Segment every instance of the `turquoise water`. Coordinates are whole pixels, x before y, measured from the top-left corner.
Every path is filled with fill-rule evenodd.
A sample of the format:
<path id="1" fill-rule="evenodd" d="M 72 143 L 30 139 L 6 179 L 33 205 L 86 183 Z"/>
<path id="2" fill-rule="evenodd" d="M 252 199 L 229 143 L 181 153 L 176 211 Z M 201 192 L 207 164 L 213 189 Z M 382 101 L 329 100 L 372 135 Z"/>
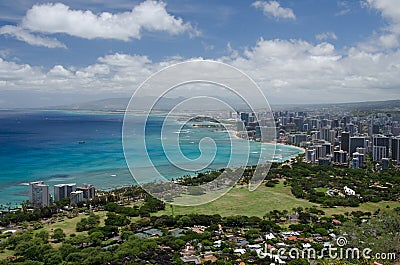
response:
<path id="1" fill-rule="evenodd" d="M 123 114 L 80 112 L 46 111 L 0 111 L 0 204 L 18 204 L 27 199 L 28 188 L 27 183 L 31 181 L 42 180 L 51 186 L 58 183 L 75 183 L 80 184 L 87 183 L 95 185 L 98 189 L 107 189 L 136 184 L 126 165 L 122 143 L 122 128 Z M 227 166 L 230 158 L 231 165 L 240 165 L 249 152 L 248 147 L 250 143 L 250 156 L 248 164 L 255 164 L 258 160 L 260 147 L 269 152 L 272 146 L 262 145 L 231 137 L 227 131 L 217 131 L 213 128 L 194 128 L 189 125 L 180 129 L 182 125 L 175 121 L 168 121 L 162 127 L 164 119 L 162 116 L 152 116 L 145 125 L 144 116 L 136 115 L 131 121 L 134 125 L 132 134 L 128 138 L 127 158 L 135 168 L 134 173 L 148 177 L 149 181 L 154 177 L 150 172 L 145 154 L 138 147 L 144 138 L 142 128 L 146 128 L 145 135 L 146 147 L 150 160 L 159 173 L 170 179 L 185 175 L 195 173 L 184 169 L 202 164 L 208 165 L 203 170 L 219 169 Z M 299 154 L 300 150 L 289 146 L 277 146 L 276 154 L 282 161 Z M 199 141 L 205 137 L 211 138 L 214 142 L 205 140 L 199 150 Z M 177 151 L 176 138 L 179 143 L 182 154 Z M 164 128 L 162 137 L 160 129 Z M 189 161 L 197 158 L 195 162 Z"/>

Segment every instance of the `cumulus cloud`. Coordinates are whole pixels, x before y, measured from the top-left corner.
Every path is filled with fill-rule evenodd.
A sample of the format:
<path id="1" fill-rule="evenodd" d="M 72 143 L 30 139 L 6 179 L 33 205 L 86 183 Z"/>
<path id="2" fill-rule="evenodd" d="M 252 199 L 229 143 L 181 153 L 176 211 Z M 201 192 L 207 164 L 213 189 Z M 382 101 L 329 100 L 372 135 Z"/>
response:
<path id="1" fill-rule="evenodd" d="M 398 1 L 394 0 L 367 0 L 362 4 L 365 6 L 377 10 L 388 23 L 389 24 L 380 30 L 382 31 L 377 33 L 372 36 L 371 43 L 367 44 L 370 48 L 374 48 L 374 46 L 381 46 L 385 48 L 391 48 L 398 47 L 399 43 L 400 29 L 400 6 Z"/>
<path id="2" fill-rule="evenodd" d="M 133 8 L 130 12 L 114 13 L 104 12 L 99 14 L 95 14 L 88 10 L 73 10 L 67 5 L 61 3 L 51 4 L 35 5 L 28 11 L 22 21 L 22 27 L 35 32 L 40 32 L 49 34 L 58 33 L 64 33 L 70 35 L 87 39 L 101 38 L 106 39 L 114 39 L 126 41 L 133 39 L 140 39 L 143 30 L 152 31 L 163 31 L 173 35 L 177 35 L 186 32 L 193 34 L 199 34 L 189 23 L 185 23 L 182 18 L 176 17 L 167 12 L 165 3 L 150 0 L 146 0 Z"/>
<path id="3" fill-rule="evenodd" d="M 246 72 L 257 81 L 268 97 L 276 101 L 283 101 L 296 103 L 305 102 L 328 102 L 372 100 L 394 98 L 398 98 L 398 87 L 400 87 L 400 78 L 398 74 L 400 66 L 400 51 L 384 51 L 370 52 L 354 47 L 344 52 L 336 49 L 333 44 L 325 42 L 316 44 L 300 40 L 282 40 L 278 39 L 270 40 L 260 39 L 254 47 L 246 50 L 239 58 L 225 61 L 238 67 Z"/>
<path id="4" fill-rule="evenodd" d="M 35 46 L 43 46 L 49 48 L 66 48 L 66 46 L 57 40 L 53 38 L 43 37 L 36 35 L 33 34 L 27 30 L 22 28 L 18 26 L 7 25 L 0 28 L 0 35 L 6 35 L 14 37 L 19 40 Z"/>
<path id="5" fill-rule="evenodd" d="M 252 2 L 252 6 L 258 9 L 261 9 L 265 15 L 274 17 L 275 18 L 279 19 L 279 18 L 296 20 L 296 17 L 292 9 L 288 8 L 282 7 L 279 2 L 275 1 L 267 1 L 269 2 L 263 1 L 257 1 L 253 3 Z"/>
<path id="6" fill-rule="evenodd" d="M 166 3 L 159 1 L 147 0 L 135 6 L 128 12 L 114 13 L 104 12 L 96 14 L 89 10 L 74 10 L 62 3 L 56 3 L 38 4 L 29 9 L 19 25 L 7 25 L 0 28 L 0 34 L 12 36 L 31 45 L 48 47 L 49 48 L 65 48 L 67 47 L 56 39 L 38 35 L 62 33 L 77 37 L 88 39 L 93 39 L 97 38 L 106 39 L 113 39 L 125 41 L 129 41 L 133 39 L 140 39 L 143 31 L 156 32 L 166 32 L 172 35 L 176 35 L 187 33 L 192 37 L 200 35 L 200 32 L 188 22 L 184 22 L 182 18 L 171 15 L 166 9 Z"/>
<path id="7" fill-rule="evenodd" d="M 335 33 L 333 32 L 323 32 L 325 33 L 318 34 L 314 37 L 318 40 L 321 41 L 330 39 L 335 40 L 337 40 L 338 39 Z"/>
<path id="8" fill-rule="evenodd" d="M 259 85 L 269 99 L 273 102 L 305 103 L 310 102 L 335 102 L 373 100 L 393 98 L 398 98 L 398 89 L 400 85 L 400 50 L 393 50 L 369 51 L 358 47 L 352 47 L 347 50 L 338 49 L 331 43 L 327 42 L 313 43 L 299 39 L 288 40 L 276 39 L 266 40 L 261 38 L 253 46 L 243 50 L 235 50 L 228 44 L 228 49 L 235 55 L 216 58 L 218 60 L 232 65 L 249 74 Z M 28 89 L 36 91 L 94 93 L 123 93 L 130 94 L 149 76 L 166 66 L 186 60 L 180 57 L 172 57 L 156 62 L 143 55 L 132 55 L 120 53 L 115 53 L 99 57 L 95 63 L 87 66 L 78 68 L 56 65 L 48 70 L 30 65 L 0 60 L 0 89 L 12 89 L 21 90 Z"/>

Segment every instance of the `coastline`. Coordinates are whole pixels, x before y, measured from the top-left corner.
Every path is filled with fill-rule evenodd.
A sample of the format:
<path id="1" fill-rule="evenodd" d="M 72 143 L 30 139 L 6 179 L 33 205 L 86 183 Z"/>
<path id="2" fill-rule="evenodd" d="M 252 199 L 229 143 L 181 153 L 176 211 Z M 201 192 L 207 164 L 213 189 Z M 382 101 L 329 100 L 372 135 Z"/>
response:
<path id="1" fill-rule="evenodd" d="M 28 188 L 26 184 L 33 181 L 42 180 L 49 185 L 52 193 L 54 184 L 77 182 L 78 186 L 84 183 L 92 184 L 97 188 L 104 190 L 114 189 L 136 183 L 127 168 L 123 153 L 120 138 L 121 120 L 118 114 L 100 113 L 93 113 L 89 114 L 73 111 L 74 115 L 57 110 L 45 111 L 36 111 L 21 112 L 10 111 L 13 115 L 3 117 L 4 130 L 10 133 L 3 138 L 8 140 L 1 142 L 6 150 L 13 150 L 5 156 L 0 157 L 3 163 L 2 172 L 4 176 L 2 182 L 0 204 L 6 205 L 10 203 L 12 205 L 19 204 L 28 199 Z M 164 161 L 156 157 L 157 166 L 165 176 L 172 178 L 182 177 L 189 174 L 171 169 Z M 282 150 L 282 158 L 292 157 L 297 155 L 301 149 L 291 149 L 295 146 L 286 145 Z M 219 156 L 213 167 L 205 170 L 215 170 L 227 167 L 223 156 Z M 227 136 L 216 131 L 211 136 L 222 144 L 230 144 L 226 140 Z M 194 137 L 201 138 L 210 134 L 210 130 L 197 127 Z M 232 130 L 228 130 L 231 141 L 235 139 L 246 140 L 235 136 Z M 25 140 L 21 141 L 20 134 L 13 132 L 24 132 Z M 135 165 L 142 165 L 139 154 Z M 191 148 L 192 144 L 187 143 L 184 147 Z M 141 171 L 146 173 L 146 168 L 142 167 Z M 85 141 L 85 144 L 78 144 L 79 141 Z M 224 156 L 230 153 L 225 150 Z M 254 165 L 253 160 L 248 163 Z"/>

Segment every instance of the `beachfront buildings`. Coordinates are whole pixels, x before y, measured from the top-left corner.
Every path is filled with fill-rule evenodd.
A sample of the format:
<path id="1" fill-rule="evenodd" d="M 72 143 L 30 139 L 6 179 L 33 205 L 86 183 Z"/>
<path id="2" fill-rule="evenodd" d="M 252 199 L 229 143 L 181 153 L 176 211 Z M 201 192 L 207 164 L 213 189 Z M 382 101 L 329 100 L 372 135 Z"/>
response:
<path id="1" fill-rule="evenodd" d="M 65 198 L 69 198 L 72 205 L 75 205 L 81 202 L 88 201 L 94 198 L 96 193 L 95 187 L 93 185 L 83 184 L 82 187 L 77 187 L 75 183 L 71 183 L 67 184 L 54 184 L 54 201 L 56 202 L 61 200 Z M 42 181 L 38 181 L 29 183 L 29 200 L 32 206 L 37 207 L 49 206 L 52 202 L 52 197 L 50 193 L 49 186 Z"/>
<path id="2" fill-rule="evenodd" d="M 321 165 L 332 164 L 339 166 L 357 168 L 362 168 L 366 166 L 368 161 L 378 164 L 380 169 L 390 168 L 391 165 L 400 165 L 400 115 L 387 113 L 377 113 L 357 116 L 351 113 L 341 111 L 340 109 L 332 111 L 320 110 L 316 107 L 308 112 L 302 111 L 282 111 L 274 112 L 274 122 L 277 134 L 276 141 L 280 143 L 287 143 L 299 146 L 305 148 L 305 160 L 312 163 Z M 260 132 L 264 124 L 261 124 L 262 118 L 256 119 L 259 117 L 263 117 L 262 113 L 248 113 L 242 112 L 237 114 L 237 135 L 240 137 L 255 140 L 260 140 Z M 271 133 L 271 131 L 265 131 L 266 134 Z"/>
<path id="3" fill-rule="evenodd" d="M 59 201 L 65 198 L 69 198 L 71 193 L 76 191 L 77 188 L 75 183 L 71 183 L 69 184 L 58 184 L 54 185 L 54 201 Z"/>
<path id="4" fill-rule="evenodd" d="M 29 185 L 29 202 L 30 202 L 32 206 L 37 207 L 47 206 L 51 204 L 51 196 L 49 190 L 49 185 L 45 185 L 43 181 L 39 181 L 35 182 L 30 182 Z"/>
<path id="5" fill-rule="evenodd" d="M 88 200 L 90 200 L 94 198 L 96 193 L 95 187 L 92 185 L 87 184 L 84 184 L 80 187 L 78 187 L 77 186 L 76 191 L 82 191 L 83 195 L 83 199 Z"/>
<path id="6" fill-rule="evenodd" d="M 83 192 L 84 191 L 79 190 L 77 191 L 75 191 L 71 192 L 69 198 L 70 196 L 70 203 L 71 205 L 75 205 L 79 203 L 84 201 Z"/>

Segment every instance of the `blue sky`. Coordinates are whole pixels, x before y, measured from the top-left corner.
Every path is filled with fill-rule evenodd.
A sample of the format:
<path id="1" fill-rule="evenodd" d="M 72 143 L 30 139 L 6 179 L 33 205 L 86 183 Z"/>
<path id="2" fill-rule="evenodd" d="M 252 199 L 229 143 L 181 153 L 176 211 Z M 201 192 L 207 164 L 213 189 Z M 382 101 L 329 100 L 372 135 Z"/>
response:
<path id="1" fill-rule="evenodd" d="M 170 64 L 196 58 L 218 60 L 232 65 L 249 74 L 268 96 L 271 103 L 344 102 L 400 98 L 400 55 L 399 46 L 400 24 L 400 4 L 395 0 L 374 0 L 346 1 L 342 0 L 220 1 L 175 0 L 171 1 L 108 1 L 104 0 L 82 1 L 60 1 L 56 2 L 19 0 L 13 1 L 2 0 L 0 4 L 0 107 L 24 107 L 60 104 L 111 97 L 130 96 L 135 88 L 151 74 Z"/>

